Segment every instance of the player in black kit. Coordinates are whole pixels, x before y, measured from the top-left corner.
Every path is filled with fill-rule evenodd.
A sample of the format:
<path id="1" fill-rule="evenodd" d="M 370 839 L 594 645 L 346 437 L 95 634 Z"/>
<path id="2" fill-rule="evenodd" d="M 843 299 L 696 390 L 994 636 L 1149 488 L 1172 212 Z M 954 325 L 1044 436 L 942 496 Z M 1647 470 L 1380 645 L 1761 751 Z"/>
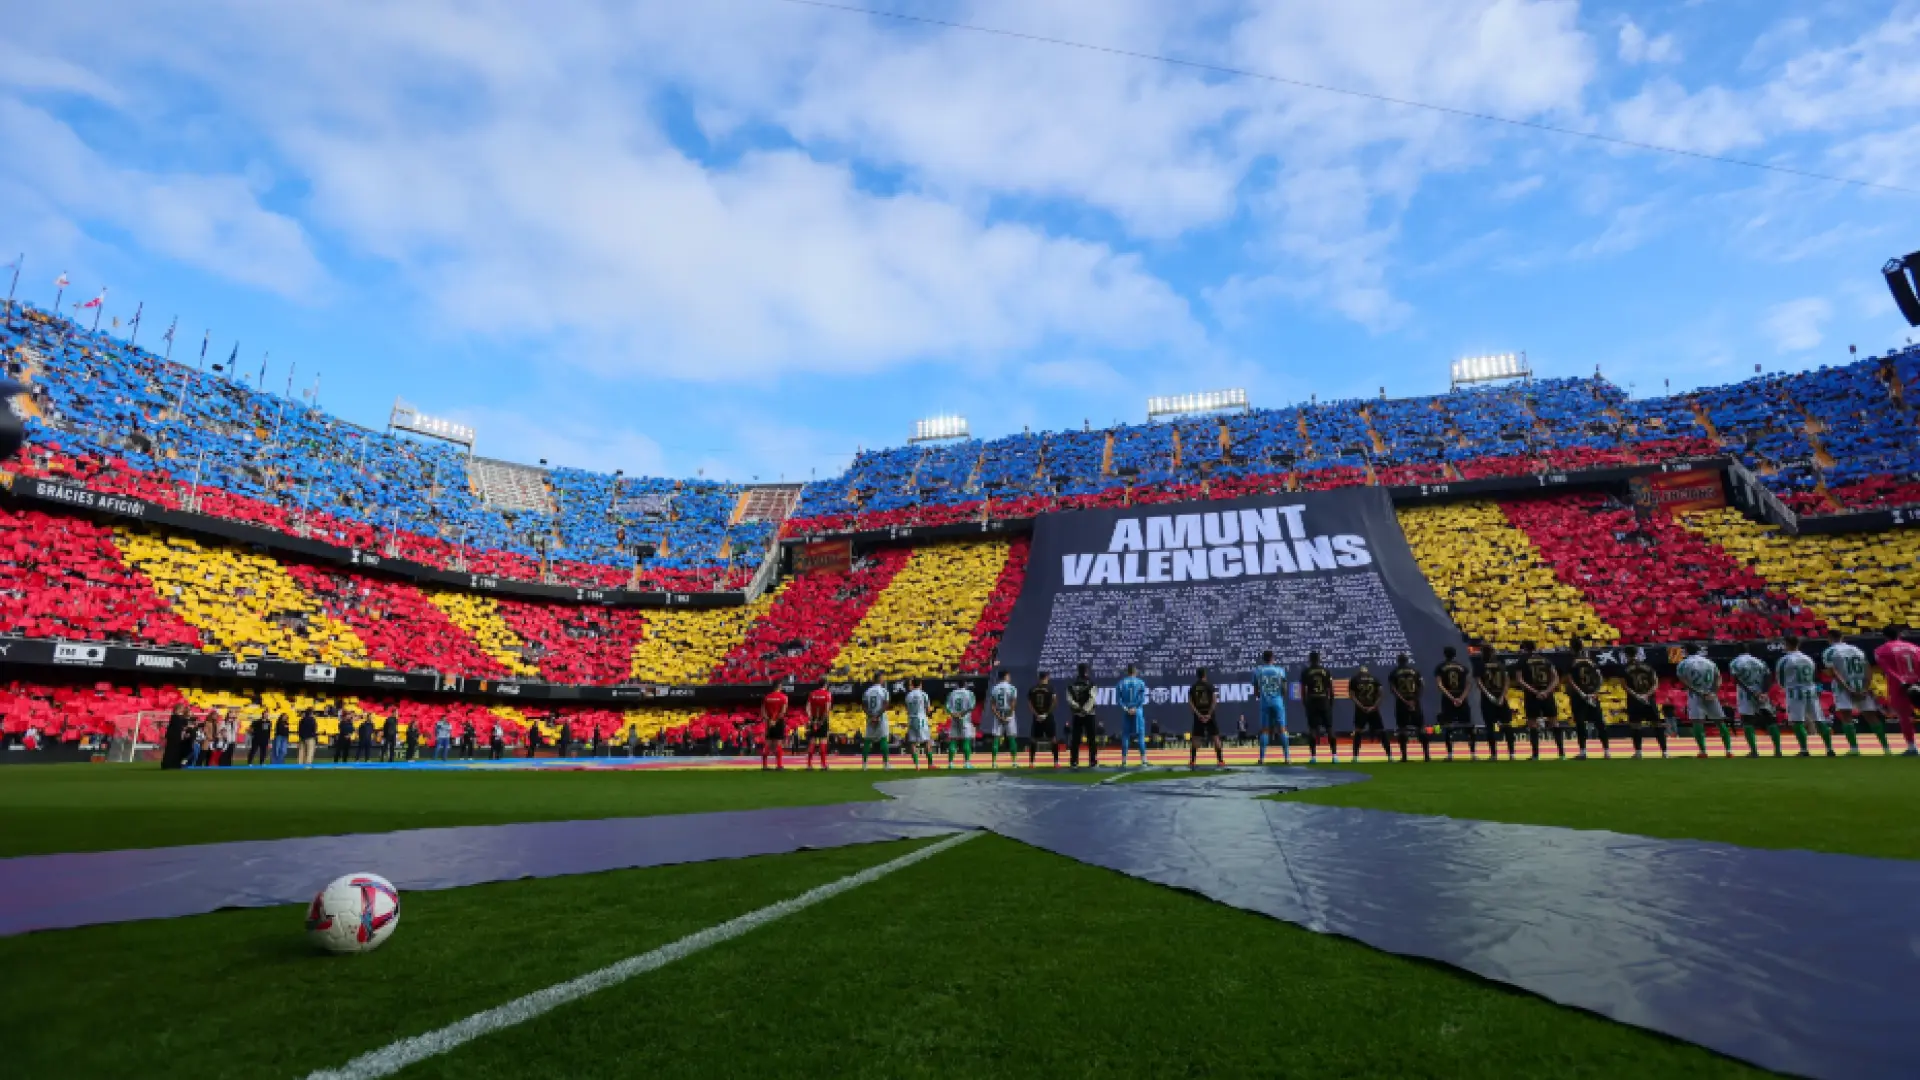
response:
<path id="1" fill-rule="evenodd" d="M 1509 676 L 1506 666 L 1492 645 L 1484 643 L 1475 661 L 1475 677 L 1480 699 L 1482 722 L 1486 729 L 1493 760 L 1498 761 L 1498 743 L 1500 736 L 1504 734 L 1511 761 L 1515 756 L 1515 737 L 1512 726 L 1512 711 L 1507 699 Z"/>
<path id="2" fill-rule="evenodd" d="M 1570 640 L 1571 660 L 1567 685 L 1578 747 L 1577 759 L 1586 760 L 1586 749 L 1590 732 L 1598 737 L 1605 757 L 1610 758 L 1610 746 L 1601 699 L 1604 677 L 1580 638 Z"/>
<path id="3" fill-rule="evenodd" d="M 1350 760 L 1355 762 L 1359 760 L 1362 743 L 1368 734 L 1376 736 L 1388 761 L 1393 761 L 1392 748 L 1386 734 L 1380 708 L 1381 702 L 1381 686 L 1377 677 L 1367 668 L 1361 667 L 1351 676 L 1348 686 L 1348 695 L 1353 704 L 1353 727 Z"/>
<path id="4" fill-rule="evenodd" d="M 1309 653 L 1306 666 L 1301 675 L 1302 696 L 1307 719 L 1310 763 L 1317 763 L 1317 748 L 1319 740 L 1324 737 L 1328 743 L 1331 762 L 1338 763 L 1337 746 L 1332 726 L 1332 709 L 1334 697 L 1334 687 L 1331 673 L 1320 663 L 1320 655 L 1317 651 Z"/>
<path id="5" fill-rule="evenodd" d="M 1202 739 L 1210 741 L 1219 766 L 1225 766 L 1220 731 L 1215 714 L 1217 699 L 1216 687 L 1208 680 L 1206 669 L 1202 668 L 1197 671 L 1195 681 L 1189 689 L 1188 701 L 1194 717 L 1190 754 L 1190 768 L 1195 767 Z"/>
<path id="6" fill-rule="evenodd" d="M 1434 673 L 1441 696 L 1439 723 L 1445 743 L 1447 761 L 1453 761 L 1455 734 L 1464 733 L 1468 742 L 1470 761 L 1476 757 L 1476 732 L 1473 725 L 1471 705 L 1469 701 L 1470 683 L 1468 669 L 1457 660 L 1457 650 L 1452 645 L 1443 648 L 1443 660 Z"/>
<path id="7" fill-rule="evenodd" d="M 1538 652 L 1534 642 L 1524 642 L 1521 647 L 1517 676 L 1523 694 L 1525 715 L 1532 749 L 1532 760 L 1538 760 L 1540 730 L 1543 725 L 1550 727 L 1560 759 L 1565 757 L 1564 732 L 1559 725 L 1554 694 L 1560 684 L 1559 672 L 1550 658 Z"/>
<path id="8" fill-rule="evenodd" d="M 1028 702 L 1033 715 L 1029 748 L 1029 768 L 1033 767 L 1037 749 L 1044 740 L 1051 751 L 1054 769 L 1058 769 L 1060 751 L 1054 714 L 1056 695 L 1050 684 L 1050 673 L 1043 671 L 1038 673 L 1035 685 L 1028 691 Z"/>
<path id="9" fill-rule="evenodd" d="M 1421 700 L 1424 678 L 1412 664 L 1409 655 L 1401 654 L 1397 657 L 1397 667 L 1390 673 L 1388 681 L 1393 695 L 1394 717 L 1402 762 L 1409 759 L 1408 738 L 1410 731 L 1416 733 L 1423 751 L 1423 761 L 1430 761 L 1430 740 L 1425 724 Z"/>
<path id="10" fill-rule="evenodd" d="M 1641 758 L 1644 735 L 1651 733 L 1657 741 L 1663 758 L 1668 755 L 1667 730 L 1661 718 L 1656 699 L 1659 682 L 1658 674 L 1645 660 L 1643 651 L 1636 651 L 1626 668 L 1624 680 L 1627 692 L 1627 717 L 1631 732 L 1635 759 Z"/>

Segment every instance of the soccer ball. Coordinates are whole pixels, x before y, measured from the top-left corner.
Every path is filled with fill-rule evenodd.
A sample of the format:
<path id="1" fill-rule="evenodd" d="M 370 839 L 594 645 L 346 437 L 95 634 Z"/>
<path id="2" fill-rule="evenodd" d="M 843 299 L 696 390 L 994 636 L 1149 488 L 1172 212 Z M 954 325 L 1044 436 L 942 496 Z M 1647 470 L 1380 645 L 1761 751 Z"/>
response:
<path id="1" fill-rule="evenodd" d="M 372 951 L 386 941 L 396 930 L 400 915 L 400 902 L 397 890 L 389 881 L 375 874 L 362 872 L 345 875 L 332 882 L 314 897 L 307 910 L 306 927 L 310 940 L 319 947 L 333 953 L 363 953 Z"/>

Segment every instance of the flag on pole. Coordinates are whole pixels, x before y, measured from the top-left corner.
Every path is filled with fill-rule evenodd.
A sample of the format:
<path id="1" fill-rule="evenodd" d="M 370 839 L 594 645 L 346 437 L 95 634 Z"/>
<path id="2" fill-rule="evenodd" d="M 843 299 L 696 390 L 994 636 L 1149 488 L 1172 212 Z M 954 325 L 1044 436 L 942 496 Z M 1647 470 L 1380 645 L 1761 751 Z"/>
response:
<path id="1" fill-rule="evenodd" d="M 257 388 L 263 389 L 264 385 L 264 377 L 270 355 L 270 351 L 263 354 L 257 381 Z"/>
<path id="2" fill-rule="evenodd" d="M 63 289 L 70 284 L 69 279 L 67 274 L 63 272 L 62 274 L 58 276 L 54 284 L 60 289 Z"/>
<path id="3" fill-rule="evenodd" d="M 203 334 L 203 342 L 197 367 L 203 367 L 206 355 L 210 342 L 210 328 Z"/>
<path id="4" fill-rule="evenodd" d="M 104 298 L 104 293 L 90 300 L 75 305 L 75 309 L 91 309 L 100 307 Z"/>
<path id="5" fill-rule="evenodd" d="M 177 315 L 163 335 L 163 340 L 170 344 L 174 341 L 175 331 L 177 327 Z"/>

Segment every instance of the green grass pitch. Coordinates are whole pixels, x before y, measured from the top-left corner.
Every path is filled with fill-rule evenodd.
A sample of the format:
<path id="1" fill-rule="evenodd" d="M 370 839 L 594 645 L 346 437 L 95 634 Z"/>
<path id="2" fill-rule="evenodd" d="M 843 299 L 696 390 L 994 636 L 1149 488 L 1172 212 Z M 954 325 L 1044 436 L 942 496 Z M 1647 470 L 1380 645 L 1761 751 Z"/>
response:
<path id="1" fill-rule="evenodd" d="M 986 836 L 692 957 L 406 1070 L 401 1076 L 1500 1076 L 1725 1076 L 1756 1071 L 1699 1049 L 1560 1007 L 1435 965 L 1403 959 Z M 914 843 L 407 894 L 403 926 L 383 950 L 355 959 L 315 956 L 302 940 L 299 908 L 262 909 L 0 939 L 0 1015 L 10 1017 L 8 1076 L 298 1076 L 455 1020 L 896 857 Z M 877 774 L 337 772 L 185 775 L 84 765 L 0 772 L 0 834 L 7 854 L 503 821 L 701 811 L 870 799 Z M 1907 858 L 1920 857 L 1920 786 L 1900 759 L 1366 766 L 1372 782 L 1289 797 L 1321 803 Z"/>

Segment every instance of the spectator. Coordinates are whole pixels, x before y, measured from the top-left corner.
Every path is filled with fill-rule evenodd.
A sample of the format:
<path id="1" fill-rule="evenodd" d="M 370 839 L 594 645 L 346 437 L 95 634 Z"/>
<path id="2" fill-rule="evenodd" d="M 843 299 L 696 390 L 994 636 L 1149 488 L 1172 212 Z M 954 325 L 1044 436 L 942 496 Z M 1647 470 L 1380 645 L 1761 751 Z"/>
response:
<path id="1" fill-rule="evenodd" d="M 271 726 L 264 713 L 256 716 L 250 723 L 250 738 L 247 765 L 266 764 L 270 759 Z"/>
<path id="2" fill-rule="evenodd" d="M 300 712 L 297 732 L 299 740 L 298 764 L 303 767 L 312 767 L 315 759 L 319 734 L 319 724 L 313 709 L 309 708 Z"/>
<path id="3" fill-rule="evenodd" d="M 273 738 L 271 760 L 272 765 L 280 765 L 284 764 L 287 752 L 290 732 L 287 717 L 283 714 L 276 714 L 273 724 Z"/>
<path id="4" fill-rule="evenodd" d="M 190 712 L 184 702 L 175 705 L 171 711 L 165 731 L 161 769 L 178 769 L 184 767 L 190 743 L 189 730 L 194 722 Z"/>

